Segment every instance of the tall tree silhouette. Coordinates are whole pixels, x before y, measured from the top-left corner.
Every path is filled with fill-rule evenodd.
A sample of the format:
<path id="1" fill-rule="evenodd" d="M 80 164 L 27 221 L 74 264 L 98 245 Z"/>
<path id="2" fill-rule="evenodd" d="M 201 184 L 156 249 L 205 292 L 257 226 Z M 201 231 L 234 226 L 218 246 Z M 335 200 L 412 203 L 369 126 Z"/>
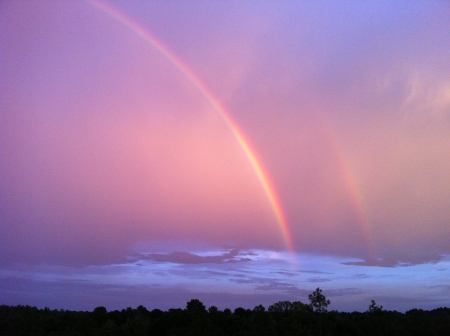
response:
<path id="1" fill-rule="evenodd" d="M 312 294 L 308 295 L 308 296 L 312 310 L 320 313 L 327 312 L 327 308 L 330 303 L 330 300 L 327 300 L 325 296 L 322 294 L 322 290 L 318 287 Z"/>
<path id="2" fill-rule="evenodd" d="M 322 323 L 320 315 L 323 313 L 327 312 L 327 308 L 330 303 L 330 300 L 327 300 L 325 296 L 322 294 L 322 290 L 320 288 L 316 288 L 316 290 L 308 296 L 310 302 L 310 306 L 312 310 L 319 313 L 318 323 L 319 327 L 319 335 L 322 335 Z"/>

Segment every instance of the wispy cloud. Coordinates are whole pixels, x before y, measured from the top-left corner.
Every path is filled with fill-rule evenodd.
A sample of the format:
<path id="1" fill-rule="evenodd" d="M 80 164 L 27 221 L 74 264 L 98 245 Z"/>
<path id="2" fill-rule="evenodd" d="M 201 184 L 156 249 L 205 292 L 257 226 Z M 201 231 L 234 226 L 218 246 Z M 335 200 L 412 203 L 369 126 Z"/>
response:
<path id="1" fill-rule="evenodd" d="M 341 263 L 344 265 L 368 266 L 385 267 L 403 267 L 419 265 L 424 264 L 434 264 L 444 259 L 443 255 L 435 254 L 436 253 L 406 255 L 402 253 L 401 254 L 389 256 L 384 258 L 373 259 L 357 261 L 350 261 Z M 397 259 L 398 256 L 401 259 Z"/>

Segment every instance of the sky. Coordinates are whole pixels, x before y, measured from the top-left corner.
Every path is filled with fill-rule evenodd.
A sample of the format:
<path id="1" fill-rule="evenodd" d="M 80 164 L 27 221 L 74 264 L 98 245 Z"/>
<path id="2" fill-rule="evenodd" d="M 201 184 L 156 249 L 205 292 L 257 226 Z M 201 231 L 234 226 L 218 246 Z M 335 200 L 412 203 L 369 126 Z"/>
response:
<path id="1" fill-rule="evenodd" d="M 185 308 L 187 300 L 195 298 L 221 309 L 273 304 L 282 300 L 308 302 L 308 295 L 319 286 L 332 304 L 328 308 L 341 311 L 366 311 L 372 299 L 387 310 L 432 309 L 450 305 L 450 7 L 447 1 L 354 2 L 350 1 L 170 1 L 0 1 L 0 304 L 22 304 L 55 309 L 90 310 L 102 305 L 111 310 L 142 305 L 150 309 Z"/>

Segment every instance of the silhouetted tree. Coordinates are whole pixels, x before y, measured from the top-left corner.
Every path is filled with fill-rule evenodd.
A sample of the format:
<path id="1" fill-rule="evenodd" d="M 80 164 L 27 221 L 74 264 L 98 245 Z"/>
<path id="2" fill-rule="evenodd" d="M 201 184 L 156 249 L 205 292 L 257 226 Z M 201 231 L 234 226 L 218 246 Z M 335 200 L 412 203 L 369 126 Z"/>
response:
<path id="1" fill-rule="evenodd" d="M 330 300 L 327 300 L 325 296 L 322 294 L 322 290 L 318 287 L 312 294 L 308 295 L 309 300 L 311 309 L 317 312 L 322 313 L 327 312 L 327 308 L 330 303 Z"/>
<path id="2" fill-rule="evenodd" d="M 291 307 L 292 311 L 301 312 L 309 312 L 311 311 L 311 307 L 308 305 L 299 301 L 294 301 L 293 303 L 292 301 Z"/>
<path id="3" fill-rule="evenodd" d="M 101 306 L 94 308 L 92 315 L 94 320 L 97 324 L 99 326 L 103 324 L 107 321 L 107 310 L 105 307 Z"/>
<path id="4" fill-rule="evenodd" d="M 333 311 L 325 313 L 312 314 L 310 306 L 298 302 L 274 304 L 269 308 L 269 312 L 263 310 L 261 305 L 252 309 L 237 308 L 233 314 L 228 308 L 224 312 L 210 308 L 208 314 L 199 300 L 192 300 L 189 305 L 189 309 L 170 309 L 165 312 L 155 308 L 150 312 L 143 306 L 108 312 L 105 307 L 98 307 L 90 312 L 83 311 L 53 310 L 46 308 L 40 309 L 28 306 L 11 306 L 0 305 L 0 336 L 32 335 L 67 336 L 94 335 L 98 336 L 141 335 L 166 336 L 172 335 L 189 336 L 268 336 L 321 335 L 345 336 L 349 335 L 362 336 L 406 335 L 417 336 L 435 336 L 450 335 L 450 308 L 440 308 L 430 311 L 413 309 L 404 313 L 383 310 L 381 314 L 371 313 L 371 311 L 377 312 L 382 308 L 373 301 L 365 313 L 355 312 L 350 313 Z M 291 305 L 298 308 L 291 309 Z"/>
<path id="5" fill-rule="evenodd" d="M 234 315 L 242 317 L 246 317 L 250 316 L 251 312 L 250 310 L 247 310 L 241 307 L 237 307 L 234 311 Z"/>
<path id="6" fill-rule="evenodd" d="M 325 296 L 322 294 L 322 290 L 320 288 L 316 288 L 316 290 L 308 296 L 310 302 L 310 306 L 312 310 L 321 314 L 327 312 L 327 308 L 330 303 L 330 300 L 327 300 Z M 322 335 L 322 322 L 320 316 L 318 319 L 319 331 L 319 335 Z"/>
<path id="7" fill-rule="evenodd" d="M 215 306 L 210 306 L 208 309 L 208 313 L 211 315 L 216 315 L 218 312 L 218 308 Z"/>
<path id="8" fill-rule="evenodd" d="M 265 308 L 264 306 L 260 304 L 260 305 L 254 307 L 253 312 L 258 313 L 260 313 L 265 312 Z"/>
<path id="9" fill-rule="evenodd" d="M 200 300 L 196 299 L 193 299 L 189 301 L 188 300 L 186 310 L 188 314 L 190 321 L 187 327 L 186 335 L 201 336 L 205 335 L 209 335 L 209 317 L 206 309 L 204 304 Z"/>
<path id="10" fill-rule="evenodd" d="M 371 300 L 371 304 L 370 304 L 367 312 L 370 313 L 377 313 L 382 311 L 383 310 L 383 306 L 381 306 L 377 305 L 375 301 L 373 300 Z"/>
<path id="11" fill-rule="evenodd" d="M 194 313 L 205 313 L 206 311 L 205 305 L 199 300 L 197 299 L 191 299 L 191 300 L 187 302 L 186 310 L 189 312 Z"/>
<path id="12" fill-rule="evenodd" d="M 273 304 L 269 306 L 268 311 L 271 313 L 284 313 L 292 310 L 292 303 L 289 301 L 280 301 L 278 302 Z"/>

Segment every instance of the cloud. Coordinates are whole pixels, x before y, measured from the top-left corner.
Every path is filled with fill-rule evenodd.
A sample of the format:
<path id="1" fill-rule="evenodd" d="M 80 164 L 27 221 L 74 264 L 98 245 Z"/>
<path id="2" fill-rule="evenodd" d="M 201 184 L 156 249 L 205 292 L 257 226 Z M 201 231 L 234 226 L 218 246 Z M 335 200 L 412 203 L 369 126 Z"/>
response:
<path id="1" fill-rule="evenodd" d="M 332 281 L 332 279 L 318 278 L 310 278 L 306 280 L 309 282 L 314 283 L 327 282 Z"/>
<path id="2" fill-rule="evenodd" d="M 156 262 L 166 263 L 185 264 L 210 264 L 231 263 L 248 262 L 253 260 L 249 258 L 238 257 L 241 250 L 235 249 L 220 255 L 212 256 L 202 256 L 187 252 L 174 252 L 166 254 L 162 254 L 156 253 L 135 255 L 134 257 L 141 260 L 150 260 Z"/>
<path id="3" fill-rule="evenodd" d="M 289 278 L 276 278 L 268 276 L 259 276 L 255 275 L 253 276 L 241 276 L 237 277 L 229 276 L 231 282 L 243 285 L 249 285 L 251 290 L 270 292 L 278 293 L 281 295 L 287 295 L 291 297 L 306 297 L 312 291 L 305 289 L 301 289 L 297 284 L 302 280 L 292 279 L 291 281 L 291 275 L 287 275 Z M 281 272 L 276 273 L 285 275 Z M 311 282 L 308 279 L 307 282 Z M 258 272 L 253 272 L 256 274 Z"/>
<path id="4" fill-rule="evenodd" d="M 298 287 L 292 284 L 279 281 L 271 281 L 266 284 L 256 285 L 255 288 L 256 290 L 271 291 L 280 291 L 289 293 L 298 291 Z"/>
<path id="5" fill-rule="evenodd" d="M 297 275 L 297 274 L 293 272 L 281 271 L 279 272 L 272 272 L 275 274 L 280 274 L 280 275 L 292 277 Z"/>
<path id="6" fill-rule="evenodd" d="M 343 288 L 341 289 L 330 289 L 326 290 L 326 295 L 332 297 L 337 297 L 354 295 L 358 295 L 362 294 L 366 292 L 367 291 L 359 288 Z"/>
<path id="7" fill-rule="evenodd" d="M 435 253 L 405 255 L 404 253 L 398 252 L 397 253 L 381 258 L 365 260 L 344 262 L 341 264 L 345 265 L 364 266 L 387 267 L 403 267 L 419 265 L 424 264 L 434 264 L 444 259 L 444 255 L 435 254 Z"/>
<path id="8" fill-rule="evenodd" d="M 298 272 L 302 273 L 317 274 L 327 274 L 329 275 L 334 273 L 331 272 L 320 271 L 314 270 L 301 270 Z"/>

